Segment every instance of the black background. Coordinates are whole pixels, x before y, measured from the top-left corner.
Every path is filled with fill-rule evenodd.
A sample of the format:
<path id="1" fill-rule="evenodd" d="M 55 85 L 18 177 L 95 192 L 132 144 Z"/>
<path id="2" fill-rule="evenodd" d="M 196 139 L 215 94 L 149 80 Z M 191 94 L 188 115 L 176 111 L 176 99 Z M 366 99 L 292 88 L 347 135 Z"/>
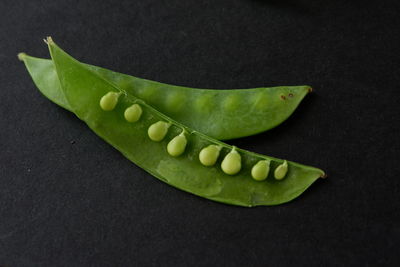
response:
<path id="1" fill-rule="evenodd" d="M 399 211 L 400 178 L 399 173 L 399 69 L 400 25 L 398 1 L 223 0 L 203 1 L 198 0 L 94 1 L 4 1 L 0 2 L 0 142 L 0 265 L 9 266 L 394 266 L 399 263 L 400 228 Z M 241 208 L 212 202 L 175 189 L 157 180 L 127 160 L 117 151 L 100 139 L 72 114 L 51 103 L 38 92 L 22 63 L 17 60 L 16 54 L 22 51 L 34 56 L 48 57 L 48 51 L 42 39 L 49 34 L 58 44 L 77 59 L 124 73 L 168 83 L 203 88 L 243 88 L 264 86 L 310 84 L 316 90 L 304 100 L 293 116 L 277 128 L 259 135 L 229 142 L 243 148 L 319 167 L 327 171 L 329 179 L 318 181 L 303 195 L 290 203 L 274 207 Z"/>

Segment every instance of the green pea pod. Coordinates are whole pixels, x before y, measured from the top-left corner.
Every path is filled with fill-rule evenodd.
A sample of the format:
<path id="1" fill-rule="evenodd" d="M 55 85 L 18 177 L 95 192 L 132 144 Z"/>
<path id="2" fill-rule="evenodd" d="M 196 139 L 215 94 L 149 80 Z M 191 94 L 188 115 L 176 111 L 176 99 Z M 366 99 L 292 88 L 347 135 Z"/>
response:
<path id="1" fill-rule="evenodd" d="M 24 53 L 19 53 L 18 58 L 25 63 L 25 65 L 35 84 L 41 93 L 54 103 L 70 111 L 72 111 L 69 105 L 62 92 L 61 87 L 58 76 L 53 64 L 52 60 L 38 58 L 29 56 Z"/>
<path id="2" fill-rule="evenodd" d="M 324 177 L 324 172 L 319 169 L 287 161 L 288 169 L 283 180 L 275 180 L 272 173 L 262 182 L 252 179 L 251 171 L 253 166 L 261 160 L 269 160 L 271 170 L 282 164 L 282 160 L 254 153 L 233 147 L 193 130 L 161 113 L 141 99 L 105 79 L 91 68 L 78 62 L 59 48 L 49 37 L 47 43 L 61 84 L 60 89 L 68 107 L 98 135 L 121 152 L 127 158 L 159 179 L 175 187 L 202 197 L 229 204 L 250 207 L 260 205 L 275 205 L 287 202 L 298 196 L 320 177 Z M 222 161 L 230 151 L 235 151 L 240 154 L 240 171 L 234 175 L 225 174 L 220 167 Z M 215 165 L 207 167 L 202 164 L 199 159 L 200 150 L 210 145 L 216 145 L 221 148 L 219 157 Z M 168 123 L 168 131 L 161 141 L 156 142 L 150 139 L 148 135 L 149 127 L 160 121 Z M 167 145 L 174 138 L 183 132 L 186 140 L 183 153 L 178 156 L 172 156 L 168 154 Z M 141 115 L 137 122 L 132 123 L 127 121 L 124 117 L 125 110 L 135 104 L 141 105 Z M 111 92 L 118 93 L 118 102 L 113 109 L 103 109 L 99 104 L 102 98 Z"/>
<path id="3" fill-rule="evenodd" d="M 252 135 L 268 130 L 280 124 L 292 114 L 306 94 L 312 90 L 310 86 L 286 86 L 278 87 L 226 90 L 198 89 L 165 84 L 139 78 L 115 72 L 102 68 L 85 64 L 87 68 L 103 79 L 117 86 L 121 89 L 140 98 L 170 117 L 194 129 L 217 139 L 225 140 Z M 59 80 L 52 61 L 28 56 L 22 53 L 18 57 L 24 61 L 29 72 L 40 91 L 53 102 L 69 110 L 71 110 L 62 94 Z M 242 127 L 236 127 L 239 123 Z"/>

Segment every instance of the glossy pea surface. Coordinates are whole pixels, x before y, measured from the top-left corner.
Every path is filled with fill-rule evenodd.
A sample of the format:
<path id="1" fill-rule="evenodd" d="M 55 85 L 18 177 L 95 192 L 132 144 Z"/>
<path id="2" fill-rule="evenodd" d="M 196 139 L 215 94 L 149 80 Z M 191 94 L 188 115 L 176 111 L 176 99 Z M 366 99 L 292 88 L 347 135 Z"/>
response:
<path id="1" fill-rule="evenodd" d="M 288 118 L 298 106 L 307 93 L 311 91 L 311 86 L 292 86 L 264 87 L 245 89 L 218 90 L 212 89 L 202 89 L 171 85 L 143 79 L 115 72 L 95 66 L 82 63 L 87 71 L 92 73 L 105 80 L 109 83 L 131 95 L 140 98 L 176 121 L 216 139 L 224 140 L 253 135 L 275 127 Z M 67 109 L 72 110 L 62 91 L 58 74 L 51 60 L 36 58 L 21 54 L 20 59 L 24 61 L 33 79 L 41 92 L 52 101 Z M 237 127 L 238 123 L 242 127 Z"/>
<path id="2" fill-rule="evenodd" d="M 233 147 L 207 136 L 173 120 L 146 103 L 142 104 L 143 113 L 141 119 L 136 123 L 129 123 L 120 118 L 125 109 L 140 99 L 128 94 L 122 94 L 114 111 L 108 112 L 99 109 L 99 99 L 109 91 L 124 90 L 107 82 L 89 69 L 84 65 L 79 63 L 63 51 L 53 42 L 49 41 L 49 48 L 61 82 L 61 88 L 71 110 L 89 126 L 94 132 L 121 152 L 124 156 L 162 181 L 183 190 L 215 201 L 248 207 L 260 205 L 277 205 L 294 199 L 310 186 L 316 180 L 325 174 L 320 169 L 291 162 L 287 162 L 290 170 L 282 181 L 268 179 L 262 182 L 256 181 L 251 177 L 251 168 L 260 160 L 270 160 L 272 170 L 282 164 L 282 160 L 274 158 Z M 226 174 L 219 165 L 206 167 L 199 163 L 198 157 L 201 150 L 212 143 L 221 147 L 221 156 L 225 159 L 228 154 L 236 151 L 241 156 L 241 171 L 234 176 Z M 170 140 L 180 134 L 183 128 L 187 133 L 187 144 L 184 155 L 178 157 L 170 156 L 166 148 Z M 165 122 L 171 122 L 174 127 L 170 127 L 164 139 L 159 142 L 152 141 L 148 136 L 147 128 L 160 121 Z M 95 90 L 90 90 L 93 84 L 97 85 Z"/>

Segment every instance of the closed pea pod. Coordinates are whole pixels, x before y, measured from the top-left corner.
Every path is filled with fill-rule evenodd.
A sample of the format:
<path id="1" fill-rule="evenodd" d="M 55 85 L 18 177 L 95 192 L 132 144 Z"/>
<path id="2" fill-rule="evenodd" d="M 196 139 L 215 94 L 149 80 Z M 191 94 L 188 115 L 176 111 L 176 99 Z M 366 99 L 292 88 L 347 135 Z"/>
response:
<path id="1" fill-rule="evenodd" d="M 279 180 L 283 179 L 286 175 L 288 170 L 288 164 L 286 160 L 284 160 L 284 162 L 275 169 L 274 174 L 275 179 Z"/>
<path id="2" fill-rule="evenodd" d="M 185 103 L 185 96 L 183 92 L 170 92 L 165 99 L 166 110 L 169 112 L 171 112 L 173 114 L 178 112 L 181 110 Z"/>
<path id="3" fill-rule="evenodd" d="M 251 171 L 251 174 L 254 180 L 260 181 L 265 180 L 268 176 L 268 175 L 270 168 L 270 161 L 264 160 L 260 160 L 254 165 Z"/>
<path id="4" fill-rule="evenodd" d="M 201 150 L 199 154 L 199 159 L 201 163 L 205 166 L 213 166 L 216 162 L 219 156 L 221 148 L 223 148 L 221 146 L 213 145 L 209 145 Z"/>
<path id="5" fill-rule="evenodd" d="M 148 135 L 151 140 L 158 142 L 163 140 L 168 131 L 168 127 L 169 128 L 171 124 L 163 121 L 158 121 L 150 126 L 148 130 Z"/>
<path id="6" fill-rule="evenodd" d="M 229 175 L 234 175 L 238 173 L 240 171 L 241 167 L 241 157 L 240 155 L 236 150 L 234 146 L 230 153 L 227 154 L 221 164 L 221 169 L 222 167 L 223 172 Z"/>
<path id="7" fill-rule="evenodd" d="M 133 95 L 137 96 L 168 116 L 200 132 L 217 139 L 224 140 L 253 135 L 272 128 L 281 123 L 289 117 L 307 94 L 312 90 L 310 86 L 288 86 L 225 90 L 191 88 L 160 83 L 112 71 L 92 65 L 85 64 L 85 68 L 107 82 L 124 90 L 127 95 Z M 57 104 L 71 111 L 71 107 L 62 91 L 60 78 L 52 60 L 37 58 L 23 54 L 19 54 L 19 59 L 23 60 L 36 85 L 45 96 Z M 219 116 L 213 116 L 213 127 L 210 127 L 210 114 L 217 114 Z M 216 103 L 224 103 L 220 110 L 215 109 Z M 245 127 L 236 127 L 243 121 L 247 122 Z M 286 102 L 281 99 L 282 95 L 286 97 Z M 237 116 L 232 116 L 233 111 Z"/>
<path id="8" fill-rule="evenodd" d="M 139 120 L 142 114 L 142 110 L 139 104 L 133 104 L 133 105 L 129 107 L 125 110 L 124 115 L 125 119 L 129 122 L 135 122 Z"/>
<path id="9" fill-rule="evenodd" d="M 227 113 L 231 113 L 237 110 L 240 104 L 240 100 L 241 101 L 240 97 L 235 94 L 234 94 L 226 96 L 226 97 L 223 104 L 223 108 L 225 109 Z"/>
<path id="10" fill-rule="evenodd" d="M 109 92 L 103 96 L 100 100 L 100 107 L 105 111 L 109 111 L 113 110 L 118 102 L 118 99 L 121 93 L 113 92 Z"/>
<path id="11" fill-rule="evenodd" d="M 172 156 L 176 157 L 181 155 L 185 150 L 185 148 L 187 144 L 187 139 L 186 139 L 184 131 L 181 131 L 183 132 L 179 135 L 175 137 L 168 143 L 167 148 L 168 153 Z"/>

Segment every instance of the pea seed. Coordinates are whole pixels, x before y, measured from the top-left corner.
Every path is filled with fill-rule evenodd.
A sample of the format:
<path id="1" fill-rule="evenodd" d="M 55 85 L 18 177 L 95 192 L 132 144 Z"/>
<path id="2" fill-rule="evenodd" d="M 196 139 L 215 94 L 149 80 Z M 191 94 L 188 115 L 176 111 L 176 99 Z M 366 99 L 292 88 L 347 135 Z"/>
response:
<path id="1" fill-rule="evenodd" d="M 227 154 L 221 164 L 221 167 L 224 173 L 229 174 L 227 175 L 232 175 L 236 174 L 240 171 L 241 167 L 241 157 L 239 153 L 233 148 L 231 152 Z"/>
<path id="2" fill-rule="evenodd" d="M 288 165 L 286 159 L 282 164 L 277 167 L 274 172 L 275 179 L 279 180 L 283 179 L 286 175 L 288 170 Z"/>
<path id="3" fill-rule="evenodd" d="M 118 99 L 121 93 L 113 92 L 109 92 L 103 96 L 100 101 L 100 107 L 105 111 L 110 111 L 114 109 L 118 101 Z"/>
<path id="4" fill-rule="evenodd" d="M 163 121 L 158 121 L 150 126 L 148 129 L 148 135 L 151 140 L 158 142 L 163 140 L 168 131 L 168 127 L 169 128 L 171 124 Z"/>
<path id="5" fill-rule="evenodd" d="M 142 114 L 142 110 L 139 104 L 133 104 L 133 105 L 129 107 L 125 110 L 124 115 L 125 119 L 129 122 L 135 122 L 139 120 Z"/>
<path id="6" fill-rule="evenodd" d="M 201 163 L 205 166 L 213 166 L 216 162 L 220 153 L 220 151 L 222 147 L 221 146 L 213 145 L 209 145 L 201 150 L 199 154 L 199 159 Z"/>
<path id="7" fill-rule="evenodd" d="M 167 148 L 168 153 L 172 156 L 176 157 L 181 155 L 185 150 L 185 148 L 187 144 L 187 140 L 183 131 L 181 134 L 175 137 L 168 143 Z"/>
<path id="8" fill-rule="evenodd" d="M 270 168 L 270 161 L 264 160 L 260 160 L 254 165 L 251 171 L 252 178 L 258 181 L 260 181 L 265 180 L 268 176 L 268 175 Z"/>

